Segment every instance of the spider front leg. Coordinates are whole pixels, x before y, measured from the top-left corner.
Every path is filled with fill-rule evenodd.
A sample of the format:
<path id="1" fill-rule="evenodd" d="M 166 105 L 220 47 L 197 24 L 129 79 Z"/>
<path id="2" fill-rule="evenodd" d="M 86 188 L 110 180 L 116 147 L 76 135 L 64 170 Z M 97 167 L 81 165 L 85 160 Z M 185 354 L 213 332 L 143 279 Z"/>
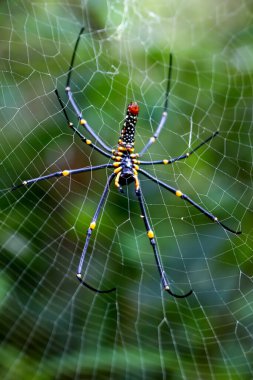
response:
<path id="1" fill-rule="evenodd" d="M 75 169 L 66 169 L 62 171 L 58 171 L 47 175 L 38 177 L 36 178 L 25 180 L 20 184 L 18 185 L 14 185 L 11 189 L 11 190 L 15 190 L 21 187 L 24 187 L 29 186 L 33 184 L 47 179 L 60 177 L 64 177 L 76 174 L 93 171 L 106 168 L 113 168 L 113 164 L 103 164 L 101 165 L 93 166 Z"/>
<path id="2" fill-rule="evenodd" d="M 150 243 L 153 249 L 157 267 L 159 272 L 164 290 L 166 291 L 174 297 L 179 298 L 184 298 L 189 296 L 192 294 L 193 290 L 191 290 L 187 293 L 183 295 L 178 295 L 171 291 L 169 282 L 163 267 L 156 243 L 156 241 L 154 237 L 154 233 L 151 228 L 146 210 L 145 208 L 144 201 L 141 190 L 140 185 L 139 186 L 136 190 L 136 194 L 138 198 L 145 226 Z"/>
<path id="3" fill-rule="evenodd" d="M 77 274 L 76 275 L 81 284 L 85 286 L 91 290 L 98 293 L 108 293 L 116 290 L 116 288 L 114 288 L 107 290 L 99 290 L 91 286 L 83 280 L 82 275 L 82 270 L 86 254 L 89 244 L 89 243 L 92 233 L 96 226 L 96 222 L 98 217 L 107 197 L 109 189 L 109 187 L 115 175 L 113 172 L 108 179 L 102 195 L 91 223 L 90 224 L 88 229 L 84 246 L 81 257 L 79 262 Z"/>
<path id="4" fill-rule="evenodd" d="M 183 199 L 188 202 L 201 212 L 203 214 L 213 221 L 217 223 L 223 227 L 226 230 L 238 235 L 239 234 L 241 234 L 241 231 L 236 231 L 225 225 L 224 223 L 220 222 L 218 218 L 195 202 L 189 197 L 185 194 L 183 193 L 179 190 L 177 190 L 171 186 L 168 185 L 162 181 L 153 176 L 147 172 L 139 168 L 139 172 L 143 174 L 145 176 L 150 179 L 154 182 L 168 190 L 175 195 L 180 198 Z"/>

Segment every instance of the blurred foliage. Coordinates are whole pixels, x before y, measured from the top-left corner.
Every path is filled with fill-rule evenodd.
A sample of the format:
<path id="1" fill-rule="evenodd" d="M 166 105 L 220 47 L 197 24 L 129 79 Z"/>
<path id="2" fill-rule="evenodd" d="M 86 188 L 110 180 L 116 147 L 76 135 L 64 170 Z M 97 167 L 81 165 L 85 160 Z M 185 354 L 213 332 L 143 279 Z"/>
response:
<path id="1" fill-rule="evenodd" d="M 253 8 L 250 0 L 236 1 L 165 0 L 155 1 L 53 1 L 13 2 L 1 1 L 0 10 L 0 81 L 1 129 L 0 157 L 1 183 L 1 262 L 0 293 L 1 354 L 0 374 L 3 379 L 120 379 L 183 379 L 252 379 L 252 277 L 252 139 L 253 63 L 252 50 Z M 99 172 L 46 182 L 13 192 L 8 190 L 12 184 L 65 168 L 75 168 L 105 162 L 96 152 L 89 151 L 67 128 L 54 93 L 56 86 L 66 103 L 64 91 L 66 74 L 76 38 L 82 24 L 87 28 L 78 51 L 73 78 L 73 91 L 85 117 L 107 144 L 113 145 L 117 142 L 127 103 L 133 99 L 138 100 L 141 109 L 136 136 L 136 151 L 140 149 L 157 125 L 162 111 L 170 50 L 174 57 L 168 121 L 160 139 L 145 157 L 159 159 L 174 157 L 187 151 L 189 143 L 194 146 L 219 129 L 220 135 L 186 162 L 179 162 L 170 167 L 149 168 L 157 177 L 179 188 L 235 229 L 242 227 L 244 233 L 239 238 L 226 233 L 192 208 L 144 179 L 143 191 L 166 271 L 178 292 L 194 288 L 194 295 L 185 300 L 177 300 L 160 291 L 158 275 L 152 251 L 139 215 L 139 207 L 132 187 L 121 196 L 113 187 L 92 241 L 86 274 L 87 282 L 104 289 L 117 286 L 116 294 L 97 295 L 79 286 L 75 279 L 75 273 L 85 238 L 85 230 L 91 219 L 101 196 L 108 172 Z M 68 106 L 69 116 L 75 121 L 75 116 Z"/>

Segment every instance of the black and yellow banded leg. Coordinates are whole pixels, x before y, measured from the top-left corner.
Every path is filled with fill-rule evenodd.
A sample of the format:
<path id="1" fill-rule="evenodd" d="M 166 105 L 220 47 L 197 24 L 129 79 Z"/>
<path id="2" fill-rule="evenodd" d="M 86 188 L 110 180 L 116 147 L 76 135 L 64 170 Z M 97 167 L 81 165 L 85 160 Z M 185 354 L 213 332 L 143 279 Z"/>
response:
<path id="1" fill-rule="evenodd" d="M 116 290 L 116 288 L 114 288 L 107 290 L 100 290 L 95 288 L 91 286 L 83 280 L 82 275 L 82 271 L 85 258 L 89 243 L 92 233 L 96 226 L 97 219 L 108 195 L 109 187 L 116 174 L 112 173 L 108 179 L 102 195 L 101 197 L 95 213 L 87 231 L 85 243 L 79 263 L 77 273 L 76 275 L 81 284 L 85 286 L 91 290 L 98 293 L 108 293 Z"/>
<path id="2" fill-rule="evenodd" d="M 165 164 L 163 165 L 171 164 L 177 161 L 188 158 L 191 155 L 204 145 L 217 136 L 219 132 L 217 130 L 216 132 L 211 135 L 211 136 L 202 142 L 200 144 L 190 151 L 184 154 L 177 157 L 172 158 L 168 159 L 153 161 L 139 161 L 139 164 L 144 165 L 148 165 Z"/>
<path id="3" fill-rule="evenodd" d="M 96 142 L 100 144 L 106 151 L 111 152 L 111 148 L 106 145 L 93 130 L 89 125 L 85 119 L 83 118 L 82 114 L 77 105 L 74 99 L 72 94 L 70 85 L 72 72 L 76 54 L 81 36 L 86 28 L 82 27 L 77 38 L 74 49 L 71 59 L 70 66 L 69 66 L 65 90 L 69 100 L 78 118 L 81 125 L 95 138 Z"/>
<path id="4" fill-rule="evenodd" d="M 222 226 L 225 230 L 229 231 L 235 234 L 241 234 L 241 231 L 236 231 L 225 225 L 224 223 L 220 222 L 218 218 L 199 205 L 195 202 L 189 197 L 185 194 L 178 190 L 168 185 L 162 181 L 153 176 L 147 172 L 139 168 L 139 172 L 156 183 L 173 193 L 175 195 L 182 199 L 183 199 L 188 202 L 201 212 L 203 214 L 213 221 L 217 223 Z"/>
<path id="5" fill-rule="evenodd" d="M 101 169 L 109 168 L 113 168 L 113 164 L 102 164 L 102 165 L 86 167 L 75 169 L 67 169 L 62 171 L 58 171 L 47 175 L 27 180 L 24 180 L 21 184 L 12 186 L 12 190 L 16 190 L 17 188 L 24 187 L 31 185 L 34 183 L 42 181 L 48 179 L 53 178 L 70 176 L 71 175 L 78 174 L 86 172 L 95 171 Z"/>
<path id="6" fill-rule="evenodd" d="M 72 54 L 70 65 L 68 71 L 67 79 L 66 84 L 66 86 L 69 86 L 74 63 L 76 53 L 79 43 L 81 36 L 83 33 L 85 29 L 83 25 L 80 30 L 77 38 L 75 44 L 74 50 Z"/>
<path id="7" fill-rule="evenodd" d="M 139 155 L 142 156 L 157 139 L 158 139 L 159 135 L 163 128 L 166 122 L 168 114 L 168 98 L 170 90 L 171 79 L 172 67 L 172 54 L 170 54 L 169 66 L 168 73 L 167 82 L 167 86 L 165 94 L 164 109 L 158 126 L 155 132 L 148 142 L 141 151 Z"/>
<path id="8" fill-rule="evenodd" d="M 166 291 L 174 297 L 179 298 L 183 298 L 187 297 L 192 294 L 193 291 L 191 290 L 187 293 L 183 295 L 178 295 L 171 291 L 169 282 L 163 267 L 156 243 L 155 237 L 154 236 L 154 232 L 152 231 L 148 217 L 144 203 L 144 200 L 142 194 L 140 186 L 137 191 L 136 189 L 136 194 L 138 198 L 141 210 L 142 215 L 147 233 L 151 246 L 152 246 L 156 262 L 157 267 L 161 278 L 163 288 Z"/>
<path id="9" fill-rule="evenodd" d="M 139 181 L 137 169 L 138 171 L 139 169 L 138 165 L 134 165 L 135 169 L 133 169 L 134 177 L 133 175 L 135 182 L 135 191 L 138 191 L 140 187 L 140 183 Z"/>
<path id="10" fill-rule="evenodd" d="M 80 125 L 84 127 L 93 137 L 96 141 L 96 143 L 98 143 L 102 146 L 104 150 L 111 153 L 112 152 L 112 148 L 111 148 L 105 144 L 101 138 L 96 134 L 92 128 L 88 123 L 86 119 L 84 119 L 82 115 L 79 117 L 79 121 Z"/>
<path id="11" fill-rule="evenodd" d="M 161 131 L 166 122 L 168 113 L 169 112 L 165 111 L 162 114 L 162 116 L 158 127 L 154 134 L 149 140 L 148 142 L 144 147 L 139 154 L 139 156 L 142 156 L 149 148 L 152 144 L 156 142 Z"/>
<path id="12" fill-rule="evenodd" d="M 77 128 L 75 128 L 73 124 L 70 120 L 67 113 L 64 105 L 60 97 L 57 89 L 56 88 L 55 93 L 60 104 L 64 115 L 66 119 L 68 127 L 72 129 L 80 138 L 85 144 L 89 145 L 89 146 L 97 151 L 104 156 L 107 157 L 111 158 L 112 156 L 96 145 L 93 144 L 91 140 L 86 138 Z M 112 151 L 110 150 L 109 150 L 110 152 Z"/>
<path id="13" fill-rule="evenodd" d="M 115 185 L 122 194 L 124 192 L 122 187 L 119 182 L 121 174 L 122 168 L 120 165 L 119 167 L 117 167 L 114 171 L 115 176 L 116 174 L 115 181 Z"/>

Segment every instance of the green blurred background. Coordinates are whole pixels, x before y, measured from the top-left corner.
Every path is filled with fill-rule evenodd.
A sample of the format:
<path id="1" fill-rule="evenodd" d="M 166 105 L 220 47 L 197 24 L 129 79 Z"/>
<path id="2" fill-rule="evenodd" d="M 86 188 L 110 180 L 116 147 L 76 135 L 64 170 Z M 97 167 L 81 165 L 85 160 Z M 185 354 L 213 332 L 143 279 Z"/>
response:
<path id="1" fill-rule="evenodd" d="M 47 1 L 20 2 L 2 1 L 0 7 L 0 74 L 1 138 L 0 142 L 1 216 L 0 240 L 1 244 L 0 308 L 1 344 L 0 376 L 6 379 L 252 379 L 253 300 L 252 225 L 252 163 L 253 7 L 251 1 L 172 0 L 146 1 Z M 169 52 L 174 56 L 168 121 L 158 142 L 146 154 L 145 159 L 162 159 L 182 154 L 219 130 L 220 135 L 190 159 L 176 163 L 169 167 L 149 167 L 149 172 L 186 193 L 232 228 L 244 230 L 239 237 L 226 232 L 191 207 L 144 178 L 142 188 L 165 268 L 176 292 L 185 292 L 193 287 L 195 293 L 187 299 L 177 300 L 162 291 L 152 251 L 140 215 L 139 206 L 131 185 L 122 196 L 113 187 L 91 243 L 87 258 L 86 280 L 94 286 L 105 289 L 116 286 L 118 291 L 109 295 L 98 295 L 78 285 L 75 275 L 87 228 L 98 203 L 109 172 L 103 171 L 57 180 L 51 180 L 12 192 L 8 190 L 12 184 L 59 170 L 104 163 L 105 159 L 85 146 L 68 130 L 54 93 L 56 86 L 67 103 L 64 88 L 70 59 L 79 30 L 85 24 L 86 30 L 79 45 L 72 85 L 76 99 L 85 117 L 107 144 L 116 145 L 128 102 L 136 99 L 141 108 L 136 135 L 136 151 L 140 150 L 157 126 L 163 107 Z M 75 122 L 75 116 L 68 105 L 69 116 Z"/>

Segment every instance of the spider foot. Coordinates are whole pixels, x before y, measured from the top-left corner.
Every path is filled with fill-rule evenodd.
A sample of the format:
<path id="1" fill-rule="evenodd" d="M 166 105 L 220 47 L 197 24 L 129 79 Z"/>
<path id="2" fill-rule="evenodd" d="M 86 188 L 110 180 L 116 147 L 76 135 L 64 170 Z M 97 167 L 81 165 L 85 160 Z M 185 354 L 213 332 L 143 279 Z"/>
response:
<path id="1" fill-rule="evenodd" d="M 193 292 L 192 288 L 188 293 L 181 295 L 176 294 L 171 291 L 168 285 L 166 285 L 164 289 L 166 291 L 171 295 L 176 298 L 185 298 L 189 296 L 193 293 Z"/>
<path id="2" fill-rule="evenodd" d="M 116 290 L 116 288 L 114 288 L 107 290 L 100 290 L 93 287 L 87 283 L 82 279 L 81 273 L 77 273 L 76 276 L 80 283 L 89 289 L 95 292 L 100 293 L 109 293 Z"/>
<path id="3" fill-rule="evenodd" d="M 13 185 L 11 188 L 11 191 L 13 191 L 19 188 L 24 186 L 23 182 L 22 184 L 17 185 Z"/>
<path id="4" fill-rule="evenodd" d="M 227 226 L 223 223 L 218 220 L 218 218 L 213 219 L 219 224 L 226 230 L 237 235 L 241 234 L 243 232 L 240 230 L 236 231 Z"/>

